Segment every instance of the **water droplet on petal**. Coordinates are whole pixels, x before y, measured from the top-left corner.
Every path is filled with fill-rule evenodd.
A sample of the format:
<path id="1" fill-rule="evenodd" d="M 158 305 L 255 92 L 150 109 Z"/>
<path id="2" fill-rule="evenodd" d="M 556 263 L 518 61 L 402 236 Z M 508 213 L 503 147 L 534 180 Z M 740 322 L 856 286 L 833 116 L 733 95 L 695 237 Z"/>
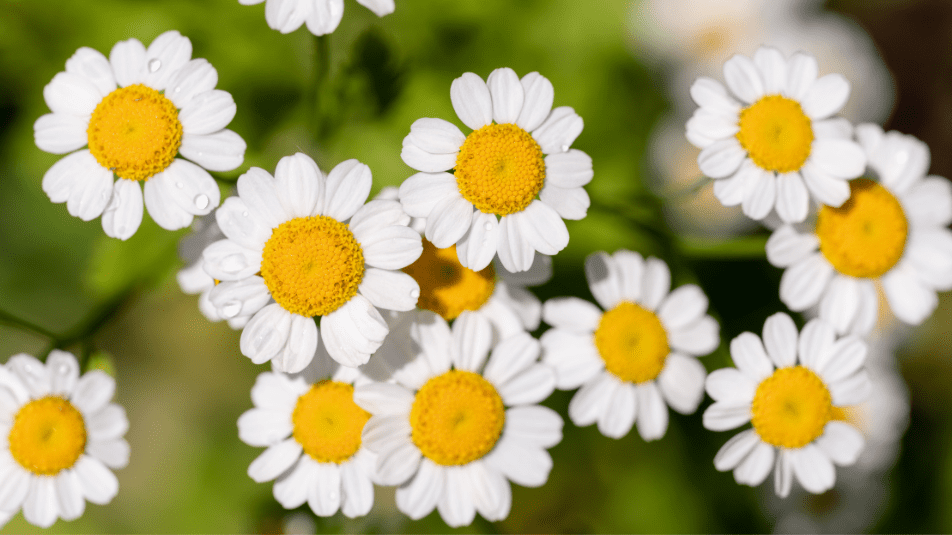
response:
<path id="1" fill-rule="evenodd" d="M 338 496 L 338 493 L 333 491 L 332 491 L 328 493 L 328 499 L 334 501 L 332 500 L 337 500 Z"/>
<path id="2" fill-rule="evenodd" d="M 178 189 L 182 189 L 184 188 L 184 184 L 181 182 L 176 182 L 175 184 Z"/>
<path id="3" fill-rule="evenodd" d="M 236 273 L 248 266 L 242 254 L 233 254 L 223 258 L 221 261 L 220 268 L 227 273 Z"/>
<path id="4" fill-rule="evenodd" d="M 492 223 L 488 222 L 487 221 L 484 225 L 484 228 L 486 231 L 490 231 L 494 228 L 493 227 Z"/>
<path id="5" fill-rule="evenodd" d="M 178 86 L 174 88 L 174 93 L 180 93 L 182 89 L 181 86 Z"/>
<path id="6" fill-rule="evenodd" d="M 58 366 L 57 370 L 59 374 L 65 374 L 69 372 L 70 368 L 70 366 L 64 363 Z"/>
<path id="7" fill-rule="evenodd" d="M 194 204 L 199 210 L 203 210 L 209 206 L 209 197 L 203 194 L 198 194 L 194 199 Z"/>
<path id="8" fill-rule="evenodd" d="M 246 210 L 242 212 L 242 216 L 244 217 L 248 217 L 249 216 L 249 212 Z"/>
<path id="9" fill-rule="evenodd" d="M 201 151 L 199 151 L 198 153 L 197 151 L 197 156 L 201 157 L 202 156 L 205 154 Z"/>
<path id="10" fill-rule="evenodd" d="M 232 301 L 224 304 L 219 310 L 220 315 L 225 319 L 229 319 L 235 317 L 240 311 L 242 307 L 241 302 L 236 301 Z"/>
<path id="11" fill-rule="evenodd" d="M 562 145 L 561 147 L 561 151 L 563 152 L 567 152 L 569 150 L 570 146 L 568 145 Z"/>
<path id="12" fill-rule="evenodd" d="M 150 72 L 156 72 L 161 68 L 162 64 L 161 60 L 154 58 L 148 62 L 148 68 Z"/>
<path id="13" fill-rule="evenodd" d="M 415 299 L 419 298 L 420 292 L 418 289 L 415 288 L 410 291 L 410 296 Z"/>

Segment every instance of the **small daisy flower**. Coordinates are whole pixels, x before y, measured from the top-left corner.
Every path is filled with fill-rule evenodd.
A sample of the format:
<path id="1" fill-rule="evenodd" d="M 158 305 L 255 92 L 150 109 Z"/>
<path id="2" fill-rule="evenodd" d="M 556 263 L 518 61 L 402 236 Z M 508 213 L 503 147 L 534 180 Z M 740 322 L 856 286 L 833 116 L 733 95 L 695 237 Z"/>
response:
<path id="1" fill-rule="evenodd" d="M 216 182 L 207 171 L 230 171 L 242 164 L 246 145 L 238 133 L 225 129 L 237 111 L 230 93 L 214 89 L 218 79 L 216 70 L 204 59 L 190 59 L 193 45 L 176 31 L 169 31 L 156 38 L 147 49 L 136 39 L 119 42 L 112 49 L 109 59 L 94 49 L 82 47 L 66 62 L 66 71 L 58 73 L 44 89 L 44 98 L 52 113 L 40 117 L 34 125 L 35 141 L 39 149 L 56 154 L 71 153 L 47 170 L 41 185 L 53 203 L 67 203 L 68 213 L 86 222 L 102 215 L 102 225 L 106 235 L 124 240 L 134 235 L 142 220 L 144 203 L 155 223 L 171 231 L 189 226 L 195 215 L 206 215 L 218 206 L 221 196 Z"/>
<path id="2" fill-rule="evenodd" d="M 703 397 L 705 369 L 696 357 L 711 353 L 719 345 L 718 323 L 707 314 L 708 300 L 700 288 L 692 284 L 682 286 L 669 293 L 670 275 L 667 264 L 655 258 L 643 259 L 638 253 L 621 249 L 611 256 L 602 252 L 588 256 L 585 269 L 590 289 L 604 311 L 587 301 L 573 297 L 549 299 L 543 307 L 543 320 L 554 327 L 543 334 L 541 341 L 544 351 L 543 361 L 556 369 L 558 389 L 580 388 L 569 404 L 569 416 L 577 426 L 586 426 L 597 422 L 600 433 L 613 438 L 622 438 L 636 423 L 643 440 L 657 440 L 665 434 L 668 424 L 667 405 L 683 414 L 694 413 Z"/>
<path id="3" fill-rule="evenodd" d="M 871 331 L 878 316 L 877 284 L 881 285 L 889 307 L 898 319 L 909 324 L 918 325 L 931 315 L 938 305 L 937 291 L 952 290 L 952 233 L 947 227 L 952 221 L 952 188 L 945 178 L 926 175 L 930 160 L 928 146 L 913 137 L 893 131 L 885 133 L 876 125 L 864 124 L 857 127 L 857 135 L 869 159 L 869 173 L 866 177 L 850 181 L 851 198 L 840 207 L 821 206 L 811 233 L 801 232 L 791 226 L 783 226 L 773 233 L 766 245 L 767 258 L 774 266 L 785 268 L 780 285 L 780 298 L 791 310 L 800 311 L 819 304 L 818 316 L 834 325 L 838 333 L 853 332 L 864 335 Z"/>
<path id="4" fill-rule="evenodd" d="M 378 308 L 401 311 L 414 309 L 421 290 L 412 277 L 399 271 L 418 258 L 422 249 L 420 234 L 405 226 L 409 220 L 398 202 L 378 199 L 365 204 L 372 182 L 370 168 L 354 159 L 339 164 L 325 177 L 311 158 L 300 153 L 280 159 L 273 177 L 263 169 L 253 168 L 237 180 L 238 197 L 227 198 L 215 216 L 226 239 L 210 244 L 203 253 L 203 265 L 207 275 L 222 282 L 210 291 L 209 299 L 223 318 L 251 316 L 240 337 L 240 351 L 258 365 L 271 360 L 277 370 L 292 373 L 302 370 L 312 359 L 318 344 L 319 332 L 315 319 L 320 316 L 320 336 L 334 360 L 352 368 L 364 364 L 380 346 L 389 330 Z"/>
<path id="5" fill-rule="evenodd" d="M 306 25 L 309 31 L 316 36 L 332 33 L 340 23 L 343 14 L 344 6 L 344 0 L 238 0 L 241 5 L 255 5 L 266 1 L 265 10 L 265 17 L 269 27 L 284 34 L 297 30 L 302 24 Z M 355 0 L 359 3 L 372 11 L 380 18 L 395 11 L 395 0 Z"/>
<path id="6" fill-rule="evenodd" d="M 845 120 L 831 117 L 844 107 L 850 92 L 849 82 L 840 74 L 830 74 L 817 79 L 818 69 L 815 57 L 802 53 L 793 54 L 788 60 L 776 48 L 760 47 L 752 59 L 737 54 L 724 64 L 724 77 L 732 95 L 727 92 L 721 82 L 702 76 L 691 87 L 691 96 L 700 107 L 686 124 L 688 140 L 702 150 L 697 159 L 701 172 L 714 179 L 714 193 L 725 206 L 742 205 L 743 212 L 752 219 L 761 220 L 774 209 L 784 222 L 802 222 L 808 214 L 810 196 L 825 204 L 838 207 L 850 196 L 850 189 L 845 180 L 862 175 L 866 160 L 863 150 L 850 137 L 851 126 Z"/>
<path id="7" fill-rule="evenodd" d="M 736 368 L 726 368 L 714 371 L 707 377 L 706 390 L 715 401 L 703 414 L 703 424 L 708 430 L 721 431 L 730 430 L 751 422 L 753 428 L 735 435 L 720 449 L 713 462 L 718 471 L 733 470 L 737 483 L 753 486 L 761 484 L 773 469 L 776 495 L 783 497 L 789 496 L 794 475 L 808 492 L 819 494 L 832 488 L 835 482 L 834 465 L 847 466 L 855 463 L 865 443 L 862 433 L 852 425 L 836 419 L 836 409 L 862 403 L 870 393 L 869 377 L 863 367 L 867 352 L 867 345 L 854 334 L 837 340 L 832 326 L 820 319 L 810 320 L 800 334 L 789 315 L 777 313 L 765 321 L 763 339 L 746 331 L 731 341 L 730 351 Z"/>
<path id="8" fill-rule="evenodd" d="M 471 312 L 465 312 L 450 326 L 440 317 L 428 311 L 420 313 L 421 321 L 416 325 L 408 348 L 415 358 L 393 384 L 379 383 L 355 388 L 354 401 L 373 415 L 365 427 L 363 438 L 368 449 L 377 453 L 377 472 L 380 484 L 397 485 L 396 498 L 397 508 L 413 519 L 421 519 L 437 507 L 444 521 L 453 528 L 470 524 L 478 512 L 489 521 L 504 520 L 512 507 L 509 480 L 527 487 L 538 487 L 546 482 L 553 461 L 546 450 L 561 441 L 562 420 L 556 412 L 537 404 L 553 392 L 556 376 L 549 366 L 536 362 L 541 351 L 538 341 L 523 332 L 494 345 L 489 325 Z"/>
<path id="9" fill-rule="evenodd" d="M 199 294 L 198 306 L 201 313 L 211 322 L 217 322 L 223 320 L 214 304 L 210 301 L 210 291 L 219 283 L 206 273 L 202 264 L 202 252 L 210 244 L 225 238 L 213 216 L 206 216 L 196 219 L 192 225 L 192 234 L 182 239 L 179 245 L 179 256 L 186 262 L 186 266 L 177 272 L 176 279 L 182 291 L 187 294 Z M 250 316 L 237 316 L 227 319 L 228 325 L 235 330 L 240 329 L 246 325 Z"/>
<path id="10" fill-rule="evenodd" d="M 400 187 L 400 200 L 409 216 L 426 218 L 425 238 L 439 249 L 455 245 L 462 266 L 478 271 L 486 267 L 497 253 L 503 266 L 511 272 L 527 271 L 532 265 L 535 252 L 553 256 L 568 244 L 569 235 L 563 219 L 579 220 L 585 217 L 590 201 L 583 188 L 593 177 L 591 158 L 585 153 L 569 147 L 583 130 L 583 121 L 570 106 L 552 109 L 554 92 L 551 82 L 534 71 L 520 80 L 511 68 L 494 70 L 485 82 L 475 73 L 465 73 L 451 85 L 451 100 L 459 119 L 474 132 L 466 136 L 453 124 L 442 119 L 426 118 L 415 121 L 403 143 L 401 157 L 407 165 L 421 172 L 409 177 Z"/>
<path id="11" fill-rule="evenodd" d="M 72 354 L 54 349 L 45 364 L 26 354 L 14 355 L 0 370 L 0 526 L 22 508 L 25 520 L 39 527 L 50 527 L 58 517 L 68 521 L 82 516 L 86 501 L 102 505 L 109 503 L 118 492 L 118 480 L 109 468 L 122 468 L 128 464 L 129 446 L 123 437 L 129 426 L 123 407 L 110 402 L 115 391 L 115 379 L 96 369 L 80 376 L 78 362 Z"/>
<path id="12" fill-rule="evenodd" d="M 354 403 L 354 385 L 370 382 L 358 369 L 340 366 L 331 358 L 320 343 L 313 359 L 302 372 L 290 376 L 279 372 L 266 372 L 259 375 L 251 392 L 254 408 L 242 414 L 238 421 L 239 436 L 246 444 L 268 448 L 249 465 L 248 475 L 258 483 L 276 480 L 273 489 L 274 498 L 286 509 L 294 509 L 307 502 L 314 514 L 324 517 L 330 516 L 340 510 L 349 518 L 367 515 L 373 504 L 373 485 L 375 456 L 362 444 L 361 432 L 371 415 Z"/>

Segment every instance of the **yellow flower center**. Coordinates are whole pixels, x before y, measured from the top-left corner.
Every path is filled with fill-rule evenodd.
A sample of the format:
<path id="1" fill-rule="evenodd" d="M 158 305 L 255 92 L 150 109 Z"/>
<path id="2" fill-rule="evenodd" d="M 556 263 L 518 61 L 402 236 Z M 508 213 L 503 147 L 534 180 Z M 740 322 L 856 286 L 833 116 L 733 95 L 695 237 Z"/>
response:
<path id="1" fill-rule="evenodd" d="M 417 305 L 419 308 L 433 311 L 447 320 L 456 319 L 464 310 L 478 310 L 488 301 L 494 290 L 495 284 L 495 271 L 492 264 L 478 272 L 463 267 L 459 262 L 455 245 L 439 250 L 427 240 L 423 238 L 423 253 L 415 262 L 402 270 L 416 280 L 420 287 L 420 294 Z"/>
<path id="2" fill-rule="evenodd" d="M 9 449 L 12 456 L 22 467 L 36 475 L 51 476 L 73 466 L 85 449 L 87 434 L 83 416 L 70 402 L 57 396 L 49 396 L 26 403 L 17 413 L 9 436 Z"/>
<path id="3" fill-rule="evenodd" d="M 819 212 L 816 225 L 816 234 L 820 242 L 820 250 L 837 271 L 848 276 L 863 278 L 877 278 L 888 272 L 902 257 L 908 233 L 908 223 L 901 204 L 886 188 L 868 179 L 857 179 L 850 182 L 851 196 L 840 208 L 823 205 Z"/>
<path id="4" fill-rule="evenodd" d="M 669 350 L 667 335 L 663 325 L 656 315 L 636 304 L 625 301 L 603 314 L 594 335 L 595 345 L 608 371 L 623 381 L 641 383 L 655 379 L 663 369 Z"/>
<path id="5" fill-rule="evenodd" d="M 820 378 L 810 369 L 800 366 L 777 369 L 774 373 L 759 384 L 752 403 L 752 423 L 755 430 L 764 442 L 778 447 L 791 448 L 800 448 L 810 443 L 821 435 L 825 425 L 834 417 L 830 392 Z"/>
<path id="6" fill-rule="evenodd" d="M 293 436 L 307 454 L 318 462 L 339 464 L 351 458 L 360 449 L 362 429 L 371 416 L 353 401 L 353 386 L 349 384 L 325 380 L 314 384 L 309 391 L 299 397 L 292 415 Z"/>
<path id="7" fill-rule="evenodd" d="M 179 149 L 183 131 L 175 105 L 167 98 L 156 90 L 141 84 L 136 84 L 114 90 L 97 105 L 90 119 L 87 131 L 89 149 L 101 166 L 111 170 L 121 178 L 140 181 L 145 180 L 166 169 L 172 162 Z"/>
<path id="8" fill-rule="evenodd" d="M 463 465 L 483 457 L 492 449 L 501 435 L 505 420 L 505 411 L 502 399 L 494 387 L 479 374 L 466 371 L 452 370 L 427 381 L 418 391 L 411 409 L 410 420 L 413 441 L 425 456 L 440 465 Z"/>
<path id="9" fill-rule="evenodd" d="M 364 257 L 360 246 L 346 225 L 328 216 L 296 217 L 279 225 L 265 244 L 262 255 L 261 274 L 274 300 L 288 311 L 306 317 L 321 316 L 329 314 L 347 302 L 356 294 L 364 273 Z"/>
<path id="10" fill-rule="evenodd" d="M 528 132 L 514 124 L 488 124 L 468 135 L 458 154 L 455 170 L 455 175 L 460 193 L 480 211 L 498 215 L 507 215 L 524 210 L 542 189 L 545 176 L 545 161 L 541 148 Z"/>
<path id="11" fill-rule="evenodd" d="M 739 131 L 736 136 L 743 148 L 747 151 L 754 163 L 763 169 L 783 173 L 799 170 L 810 155 L 812 143 L 814 139 L 811 120 L 805 114 L 797 101 L 778 95 L 769 95 L 763 97 L 740 112 Z"/>

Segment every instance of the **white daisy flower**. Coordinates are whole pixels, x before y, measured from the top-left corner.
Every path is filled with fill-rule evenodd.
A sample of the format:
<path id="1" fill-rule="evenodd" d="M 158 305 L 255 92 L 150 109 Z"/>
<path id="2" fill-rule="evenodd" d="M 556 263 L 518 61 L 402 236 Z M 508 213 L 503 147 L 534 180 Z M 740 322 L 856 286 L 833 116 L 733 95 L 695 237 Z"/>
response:
<path id="1" fill-rule="evenodd" d="M 332 33 L 340 23 L 344 8 L 344 0 L 238 0 L 241 5 L 255 5 L 266 1 L 265 10 L 265 17 L 269 27 L 284 34 L 292 32 L 305 25 L 311 33 L 317 36 Z M 395 9 L 395 0 L 355 0 L 359 3 L 369 9 L 379 17 L 392 13 Z"/>
<path id="2" fill-rule="evenodd" d="M 863 335 L 871 332 L 878 315 L 877 283 L 882 285 L 890 310 L 904 323 L 918 325 L 931 315 L 938 303 L 936 292 L 952 289 L 952 234 L 947 227 L 952 221 L 952 188 L 945 178 L 927 175 L 930 159 L 928 146 L 913 137 L 893 131 L 885 133 L 877 125 L 865 124 L 857 127 L 857 136 L 869 159 L 869 177 L 850 181 L 848 187 L 852 193 L 849 201 L 838 208 L 821 206 L 811 232 L 801 232 L 791 226 L 783 226 L 772 234 L 766 245 L 767 258 L 774 266 L 785 268 L 780 285 L 780 299 L 793 311 L 802 311 L 819 303 L 818 316 L 833 324 L 838 333 L 853 332 Z"/>
<path id="3" fill-rule="evenodd" d="M 205 248 L 210 244 L 225 238 L 214 218 L 208 216 L 195 219 L 192 225 L 192 233 L 181 240 L 179 246 L 179 256 L 188 264 L 177 272 L 176 279 L 182 291 L 189 295 L 199 294 L 198 306 L 201 313 L 211 322 L 218 322 L 224 319 L 210 299 L 210 291 L 219 283 L 206 273 L 202 264 L 202 254 Z M 246 315 L 229 318 L 227 322 L 230 327 L 237 330 L 243 328 L 251 317 Z"/>
<path id="4" fill-rule="evenodd" d="M 13 356 L 0 369 L 0 527 L 21 508 L 25 519 L 36 526 L 50 527 L 58 517 L 68 521 L 82 516 L 86 501 L 102 505 L 109 503 L 118 492 L 118 480 L 109 468 L 122 468 L 128 464 L 129 446 L 123 437 L 129 426 L 123 407 L 110 402 L 115 391 L 115 379 L 96 369 L 80 376 L 78 362 L 72 354 L 54 349 L 49 355 L 45 364 L 31 356 L 23 354 Z"/>
<path id="5" fill-rule="evenodd" d="M 258 483 L 276 480 L 273 489 L 274 498 L 286 509 L 294 509 L 307 502 L 314 514 L 324 517 L 331 516 L 340 510 L 349 518 L 366 515 L 372 508 L 375 455 L 362 444 L 361 434 L 370 415 L 356 404 L 353 399 L 354 385 L 370 382 L 358 369 L 340 366 L 331 358 L 320 343 L 314 358 L 302 372 L 291 376 L 278 372 L 266 372 L 259 375 L 251 392 L 254 408 L 242 414 L 238 421 L 239 437 L 248 445 L 268 448 L 249 465 L 248 475 Z"/>
<path id="6" fill-rule="evenodd" d="M 380 484 L 399 486 L 396 492 L 397 508 L 413 519 L 421 519 L 437 507 L 444 521 L 453 528 L 471 524 L 477 511 L 490 522 L 507 518 L 511 505 L 510 481 L 529 487 L 544 485 L 553 464 L 547 450 L 561 441 L 562 420 L 557 413 L 538 404 L 554 390 L 555 374 L 549 367 L 536 361 L 541 350 L 539 343 L 524 331 L 493 346 L 489 325 L 471 312 L 464 312 L 450 327 L 439 315 L 422 311 L 407 346 L 414 358 L 392 384 L 374 384 L 355 388 L 354 401 L 373 415 L 362 435 L 368 449 L 377 453 L 377 471 Z"/>
<path id="7" fill-rule="evenodd" d="M 850 93 L 849 81 L 837 73 L 817 78 L 818 68 L 815 57 L 798 52 L 787 59 L 776 48 L 760 47 L 752 59 L 737 54 L 724 64 L 724 74 L 731 96 L 721 83 L 711 78 L 701 77 L 691 86 L 691 96 L 700 107 L 686 124 L 687 139 L 702 150 L 698 158 L 699 167 L 705 175 L 715 179 L 714 193 L 725 206 L 742 205 L 743 212 L 752 219 L 761 220 L 774 209 L 784 222 L 801 222 L 807 217 L 810 196 L 825 204 L 840 206 L 849 196 L 850 190 L 846 180 L 861 176 L 867 160 L 860 146 L 850 138 L 850 125 L 845 120 L 831 117 L 842 109 Z"/>
<path id="8" fill-rule="evenodd" d="M 551 82 L 535 71 L 520 79 L 511 68 L 494 70 L 485 82 L 475 73 L 467 73 L 453 81 L 450 98 L 460 120 L 474 131 L 467 136 L 451 123 L 441 119 L 425 118 L 415 121 L 403 143 L 401 156 L 406 164 L 420 172 L 407 179 L 400 187 L 400 200 L 409 216 L 426 218 L 425 237 L 439 249 L 456 244 L 460 264 L 477 271 L 486 267 L 497 253 L 503 266 L 511 272 L 526 271 L 531 267 L 535 252 L 553 256 L 567 245 L 570 236 L 562 219 L 578 220 L 585 217 L 590 201 L 583 188 L 593 177 L 591 158 L 583 152 L 569 147 L 583 130 L 583 121 L 570 106 L 552 109 L 554 91 Z"/>
<path id="9" fill-rule="evenodd" d="M 311 158 L 301 153 L 280 159 L 273 177 L 262 169 L 252 168 L 237 180 L 238 197 L 228 198 L 216 213 L 217 223 L 227 238 L 212 244 L 203 251 L 203 267 L 209 276 L 222 282 L 210 291 L 209 299 L 223 318 L 252 316 L 241 335 L 240 350 L 257 365 L 271 360 L 277 370 L 291 373 L 300 371 L 309 363 L 317 348 L 319 333 L 315 318 L 320 316 L 321 336 L 333 360 L 352 367 L 364 364 L 385 339 L 389 328 L 377 308 L 402 311 L 414 309 L 421 290 L 412 277 L 399 271 L 418 258 L 422 249 L 420 235 L 405 226 L 409 219 L 396 201 L 375 200 L 365 204 L 372 182 L 370 168 L 354 159 L 340 163 L 325 177 Z"/>
<path id="10" fill-rule="evenodd" d="M 613 438 L 622 438 L 636 423 L 643 440 L 657 440 L 665 434 L 668 424 L 667 405 L 683 414 L 694 413 L 703 397 L 705 368 L 695 357 L 711 353 L 719 344 L 718 323 L 707 314 L 708 299 L 698 286 L 691 284 L 682 286 L 669 293 L 670 273 L 666 263 L 656 258 L 643 259 L 638 253 L 621 249 L 611 256 L 601 251 L 586 258 L 585 270 L 591 292 L 603 309 L 576 297 L 549 299 L 543 307 L 543 320 L 554 327 L 542 335 L 543 361 L 556 369 L 558 389 L 580 388 L 569 404 L 569 416 L 577 426 L 586 426 L 597 422 L 600 433 Z"/>
<path id="11" fill-rule="evenodd" d="M 39 149 L 56 154 L 72 153 L 57 162 L 45 174 L 41 186 L 53 203 L 67 203 L 68 213 L 87 222 L 102 215 L 102 225 L 106 235 L 124 240 L 134 235 L 142 220 L 143 204 L 157 224 L 171 231 L 188 226 L 195 215 L 206 215 L 218 206 L 221 194 L 215 181 L 207 171 L 230 171 L 242 164 L 246 145 L 238 134 L 226 129 L 237 109 L 230 93 L 215 89 L 218 79 L 217 71 L 204 59 L 190 59 L 193 45 L 176 31 L 168 31 L 156 38 L 147 49 L 135 38 L 115 44 L 108 58 L 93 49 L 82 47 L 66 62 L 66 71 L 58 73 L 44 89 L 44 98 L 52 113 L 40 117 L 34 125 L 35 141 Z"/>
<path id="12" fill-rule="evenodd" d="M 703 424 L 708 429 L 716 431 L 730 430 L 750 422 L 753 428 L 735 435 L 720 449 L 713 462 L 718 471 L 733 470 L 735 479 L 739 484 L 758 486 L 774 470 L 775 493 L 783 498 L 789 495 L 794 475 L 808 492 L 818 494 L 832 488 L 835 482 L 834 465 L 847 466 L 855 463 L 863 447 L 863 434 L 850 424 L 834 419 L 836 408 L 860 404 L 869 396 L 870 384 L 867 372 L 863 368 L 868 348 L 863 340 L 853 334 L 836 340 L 833 326 L 819 319 L 810 320 L 800 334 L 789 315 L 777 313 L 765 321 L 763 339 L 746 331 L 731 341 L 730 351 L 736 367 L 713 371 L 706 380 L 706 390 L 715 401 L 703 414 Z"/>

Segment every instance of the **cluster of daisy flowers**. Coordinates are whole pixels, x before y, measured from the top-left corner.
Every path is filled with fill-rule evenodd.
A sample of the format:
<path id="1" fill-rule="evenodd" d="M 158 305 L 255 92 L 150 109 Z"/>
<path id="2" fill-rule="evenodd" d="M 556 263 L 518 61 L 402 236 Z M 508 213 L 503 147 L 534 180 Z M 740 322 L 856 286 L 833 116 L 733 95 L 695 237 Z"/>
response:
<path id="1" fill-rule="evenodd" d="M 747 217 L 779 221 L 765 251 L 771 263 L 785 269 L 779 292 L 789 310 L 817 315 L 801 329 L 783 312 L 766 319 L 761 336 L 745 332 L 728 344 L 735 367 L 708 372 L 701 359 L 721 345 L 720 333 L 703 289 L 691 283 L 675 287 L 666 262 L 626 250 L 589 255 L 583 270 L 594 301 L 564 296 L 542 303 L 529 289 L 551 280 L 554 256 L 569 244 L 567 221 L 585 218 L 590 202 L 584 187 L 594 178 L 592 159 L 572 146 L 584 123 L 570 106 L 555 107 L 553 83 L 535 71 L 520 77 L 510 68 L 495 69 L 486 79 L 467 72 L 450 84 L 450 102 L 467 132 L 443 118 L 421 118 L 410 125 L 399 156 L 416 174 L 370 201 L 372 169 L 352 158 L 326 172 L 302 152 L 282 158 L 272 172 L 253 166 L 238 178 L 234 195 L 223 200 L 211 172 L 237 169 L 243 162 L 245 143 L 227 127 L 237 110 L 229 93 L 216 89 L 218 73 L 203 59 L 192 59 L 190 40 L 173 31 L 161 35 L 147 48 L 135 39 L 116 44 L 108 58 L 92 49 L 80 48 L 43 92 L 51 113 L 36 120 L 36 143 L 42 150 L 65 155 L 43 178 L 43 191 L 84 221 L 99 217 L 107 235 L 127 240 L 143 221 L 143 203 L 159 226 L 174 231 L 215 210 L 188 244 L 190 265 L 178 274 L 183 291 L 200 294 L 199 307 L 207 318 L 241 330 L 239 350 L 255 364 L 271 363 L 250 391 L 254 407 L 239 417 L 238 438 L 265 450 L 247 469 L 255 482 L 272 482 L 275 500 L 288 510 L 307 504 L 316 515 L 363 516 L 374 506 L 374 485 L 395 486 L 397 509 L 416 520 L 436 511 L 453 528 L 472 523 L 477 513 L 491 522 L 506 519 L 512 506 L 512 485 L 543 486 L 554 464 L 548 450 L 562 441 L 563 417 L 541 404 L 557 389 L 574 390 L 567 418 L 617 440 L 635 429 L 647 441 L 664 438 L 671 410 L 693 415 L 707 394 L 715 401 L 703 412 L 703 426 L 716 432 L 752 424 L 725 443 L 712 462 L 742 484 L 758 486 L 773 472 L 776 494 L 788 496 L 795 480 L 808 492 L 823 493 L 836 483 L 835 467 L 856 463 L 865 438 L 843 414 L 869 396 L 865 337 L 877 318 L 877 285 L 900 320 L 918 325 L 936 308 L 936 291 L 952 289 L 952 193 L 946 180 L 928 176 L 929 150 L 915 138 L 835 117 L 849 96 L 849 82 L 835 74 L 819 77 L 815 58 L 762 47 L 752 59 L 736 55 L 724 65 L 725 84 L 702 77 L 690 89 L 700 107 L 687 125 L 687 138 L 702 149 L 698 162 L 724 205 L 740 205 Z M 0 524 L 21 510 L 28 521 L 43 527 L 82 515 L 85 502 L 107 503 L 119 488 L 111 471 L 128 463 L 125 411 L 110 401 L 116 384 L 100 371 L 80 372 L 72 355 L 53 351 L 44 363 L 21 354 L 0 368 Z M 341 1 L 266 0 L 267 24 L 285 33 L 305 24 L 317 35 L 334 30 L 344 9 Z M 363 0 L 379 16 L 393 10 L 392 2 Z M 551 327 L 538 339 L 531 335 L 543 322 Z"/>

